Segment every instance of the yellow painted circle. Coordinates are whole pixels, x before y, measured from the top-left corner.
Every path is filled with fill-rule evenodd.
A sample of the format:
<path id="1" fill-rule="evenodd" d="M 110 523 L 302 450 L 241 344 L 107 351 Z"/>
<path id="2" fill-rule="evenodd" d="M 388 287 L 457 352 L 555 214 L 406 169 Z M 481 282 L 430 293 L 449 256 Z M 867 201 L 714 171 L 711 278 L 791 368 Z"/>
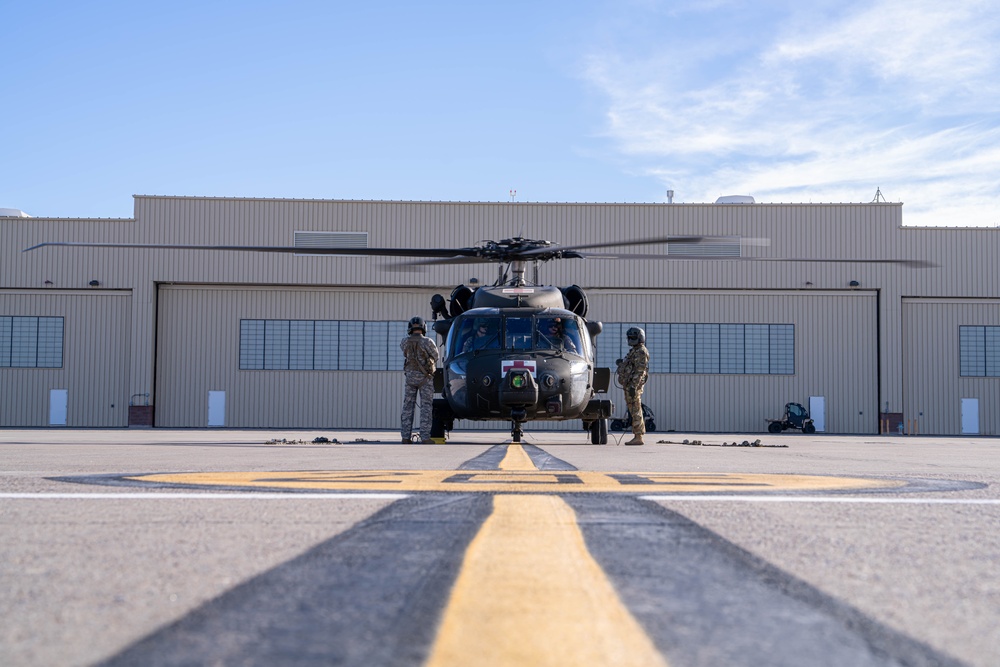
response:
<path id="1" fill-rule="evenodd" d="M 449 471 L 316 471 L 274 472 L 215 472 L 156 474 L 131 476 L 126 479 L 139 482 L 178 484 L 212 487 L 233 487 L 275 490 L 415 492 L 516 492 L 573 493 L 577 492 L 660 493 L 742 493 L 786 491 L 838 491 L 895 488 L 905 485 L 903 481 L 785 474 L 687 473 L 683 472 L 667 473 L 503 470 L 472 471 L 453 470 Z"/>

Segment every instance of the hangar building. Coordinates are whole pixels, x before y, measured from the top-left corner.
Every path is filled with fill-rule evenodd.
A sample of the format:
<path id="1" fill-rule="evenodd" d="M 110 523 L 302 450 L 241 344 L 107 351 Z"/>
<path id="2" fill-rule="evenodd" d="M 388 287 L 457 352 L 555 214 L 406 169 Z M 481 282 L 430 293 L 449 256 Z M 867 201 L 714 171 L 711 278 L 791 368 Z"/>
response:
<path id="1" fill-rule="evenodd" d="M 402 271 L 391 258 L 310 255 L 309 247 L 462 247 L 519 236 L 575 245 L 674 235 L 726 236 L 712 252 L 733 255 L 733 260 L 697 260 L 678 245 L 665 249 L 679 259 L 565 260 L 539 266 L 539 283 L 583 286 L 589 299 L 589 318 L 605 323 L 598 341 L 598 365 L 611 367 L 624 351 L 624 330 L 635 323 L 646 329 L 652 370 L 643 401 L 655 412 L 658 431 L 758 433 L 792 401 L 809 406 L 821 432 L 852 434 L 899 432 L 996 435 L 1000 430 L 1000 229 L 903 227 L 901 204 L 609 204 L 410 202 L 136 196 L 133 219 L 20 218 L 8 208 L 0 219 L 0 426 L 309 428 L 396 429 L 401 398 L 401 360 L 398 345 L 410 316 L 430 317 L 429 297 L 462 285 L 493 284 L 496 267 L 467 263 Z M 22 253 L 38 243 L 64 242 L 299 246 L 301 254 L 49 246 Z M 932 269 L 862 261 L 875 259 L 929 260 Z M 610 388 L 617 415 L 625 410 L 620 388 Z M 634 254 L 664 253 L 664 246 L 637 246 Z M 483 424 L 458 421 L 456 428 L 483 428 Z M 580 429 L 579 420 L 554 427 Z"/>

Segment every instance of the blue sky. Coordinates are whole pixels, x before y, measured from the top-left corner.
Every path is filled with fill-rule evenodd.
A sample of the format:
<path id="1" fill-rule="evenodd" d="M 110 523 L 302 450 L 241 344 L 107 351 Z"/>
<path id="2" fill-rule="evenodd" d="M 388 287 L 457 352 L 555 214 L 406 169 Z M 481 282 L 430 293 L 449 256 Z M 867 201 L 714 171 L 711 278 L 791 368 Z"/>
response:
<path id="1" fill-rule="evenodd" d="M 904 202 L 903 224 L 1000 226 L 1000 9 L 995 2 L 926 2 L 915 0 L 775 2 L 615 0 L 477 2 L 174 1 L 0 2 L 4 41 L 0 79 L 6 102 L 0 108 L 0 205 L 47 217 L 132 217 L 132 194 L 454 201 L 508 201 L 513 188 L 518 201 L 575 202 L 663 202 L 671 188 L 677 202 L 712 202 L 720 195 L 750 194 L 760 202 L 870 202 L 879 188 L 888 201 Z"/>

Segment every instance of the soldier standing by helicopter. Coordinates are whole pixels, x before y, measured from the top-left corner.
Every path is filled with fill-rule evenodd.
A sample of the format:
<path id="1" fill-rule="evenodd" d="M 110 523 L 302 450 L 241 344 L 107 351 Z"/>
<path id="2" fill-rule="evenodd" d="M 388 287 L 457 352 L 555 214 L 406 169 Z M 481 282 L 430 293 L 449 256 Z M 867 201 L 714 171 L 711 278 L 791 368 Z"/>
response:
<path id="1" fill-rule="evenodd" d="M 405 379 L 403 405 L 401 415 L 401 435 L 403 443 L 411 443 L 414 416 L 418 395 L 420 402 L 420 413 L 419 434 L 422 443 L 429 444 L 434 442 L 431 437 L 432 413 L 434 387 L 433 378 L 439 354 L 436 344 L 426 336 L 426 327 L 423 319 L 419 317 L 412 317 L 408 324 L 408 336 L 401 341 L 400 346 L 404 356 L 404 373 Z"/>
<path id="2" fill-rule="evenodd" d="M 631 446 L 644 445 L 643 436 L 645 432 L 645 422 L 642 407 L 641 398 L 648 375 L 649 353 L 645 345 L 645 334 L 643 329 L 636 327 L 632 327 L 627 330 L 626 336 L 630 349 L 623 360 L 619 360 L 617 371 L 617 378 L 624 391 L 627 408 L 632 417 L 633 438 L 624 444 Z"/>

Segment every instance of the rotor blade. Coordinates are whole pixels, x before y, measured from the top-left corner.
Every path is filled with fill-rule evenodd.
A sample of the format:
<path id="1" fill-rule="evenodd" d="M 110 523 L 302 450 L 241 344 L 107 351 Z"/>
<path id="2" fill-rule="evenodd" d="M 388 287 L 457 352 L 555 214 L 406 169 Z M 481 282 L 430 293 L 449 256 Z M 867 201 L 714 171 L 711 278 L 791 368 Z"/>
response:
<path id="1" fill-rule="evenodd" d="M 240 246 L 152 244 L 67 242 L 46 242 L 24 249 L 22 253 L 48 246 L 149 249 L 188 250 L 234 251 L 312 255 L 392 256 L 401 257 L 431 257 L 446 258 L 459 256 L 476 257 L 480 251 L 478 248 L 342 248 L 316 247 L 258 246 Z"/>
<path id="2" fill-rule="evenodd" d="M 453 257 L 426 259 L 392 263 L 383 267 L 388 270 L 397 271 L 401 271 L 414 270 L 418 267 L 427 266 L 438 266 L 464 264 L 492 264 L 501 263 L 496 258 L 457 256 Z"/>
<path id="3" fill-rule="evenodd" d="M 901 259 L 858 259 L 836 258 L 793 258 L 771 257 L 740 257 L 721 255 L 646 254 L 634 253 L 579 253 L 583 259 L 615 259 L 697 261 L 703 260 L 720 261 L 761 262 L 838 263 L 862 263 L 897 264 L 910 268 L 934 268 L 939 266 L 927 260 Z"/>
<path id="4" fill-rule="evenodd" d="M 627 246 L 664 244 L 707 244 L 738 240 L 743 246 L 770 246 L 770 239 L 762 238 L 731 236 L 678 235 L 672 236 L 586 244 L 559 245 L 543 248 L 529 249 L 520 254 L 526 256 L 550 253 L 554 251 L 574 251 L 601 248 L 609 248 Z"/>

